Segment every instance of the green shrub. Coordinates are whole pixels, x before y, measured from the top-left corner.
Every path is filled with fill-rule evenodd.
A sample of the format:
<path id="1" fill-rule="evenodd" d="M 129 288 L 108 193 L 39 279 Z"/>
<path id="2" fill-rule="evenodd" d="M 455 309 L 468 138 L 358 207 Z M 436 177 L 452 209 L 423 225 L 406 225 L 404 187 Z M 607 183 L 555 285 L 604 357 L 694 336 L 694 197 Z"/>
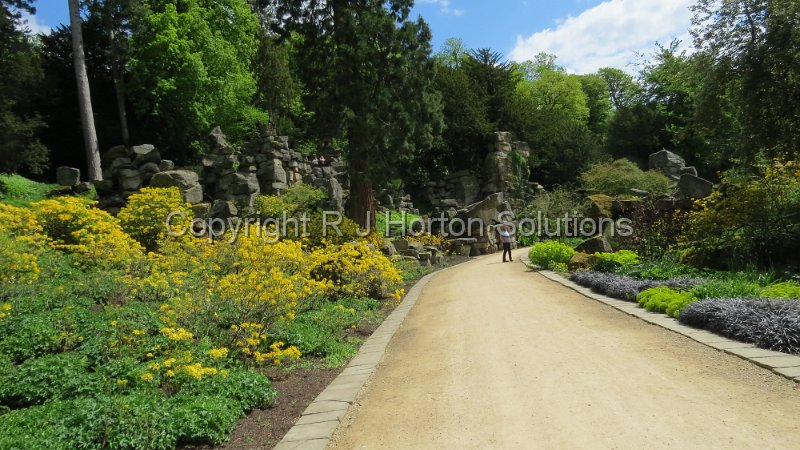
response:
<path id="1" fill-rule="evenodd" d="M 303 184 L 295 184 L 287 190 L 283 196 L 267 195 L 257 196 L 254 202 L 254 209 L 261 217 L 270 218 L 282 218 L 284 213 L 289 217 L 295 217 L 303 213 L 315 213 L 321 210 L 327 195 L 322 191 L 314 187 Z"/>
<path id="2" fill-rule="evenodd" d="M 637 301 L 648 311 L 665 313 L 673 317 L 678 317 L 683 308 L 692 303 L 698 300 L 692 293 L 683 291 L 677 291 L 665 286 L 661 286 L 642 291 L 637 297 Z"/>
<path id="3" fill-rule="evenodd" d="M 631 196 L 631 189 L 641 189 L 655 195 L 669 194 L 671 190 L 671 182 L 667 177 L 657 171 L 643 171 L 634 163 L 626 159 L 621 159 L 608 163 L 596 164 L 579 176 L 583 187 L 587 192 L 595 194 L 603 194 L 615 196 Z"/>
<path id="4" fill-rule="evenodd" d="M 800 299 L 800 283 L 789 281 L 791 282 L 784 282 L 771 285 L 766 287 L 761 290 L 760 297 L 771 298 Z"/>
<path id="5" fill-rule="evenodd" d="M 667 280 L 675 278 L 697 278 L 703 276 L 704 272 L 692 266 L 665 259 L 650 261 L 620 268 L 616 272 L 638 279 L 661 280 Z"/>
<path id="6" fill-rule="evenodd" d="M 324 202 L 327 198 L 327 194 L 315 187 L 305 184 L 296 184 L 288 188 L 284 196 L 284 200 L 293 207 L 295 213 L 300 212 L 311 212 L 321 210 Z"/>
<path id="7" fill-rule="evenodd" d="M 797 255 L 800 251 L 800 163 L 793 161 L 776 162 L 760 167 L 757 175 L 729 172 L 723 175 L 722 183 L 727 189 L 715 192 L 708 199 L 696 201 L 696 210 L 689 214 L 689 223 L 681 237 L 684 260 L 696 265 L 724 268 L 757 267 L 797 267 Z"/>
<path id="8" fill-rule="evenodd" d="M 45 199 L 50 192 L 57 188 L 57 185 L 39 183 L 18 175 L 12 174 L 0 174 L 0 201 L 16 206 L 25 206 L 31 203 Z"/>
<path id="9" fill-rule="evenodd" d="M 741 278 L 732 277 L 725 279 L 712 279 L 693 287 L 691 291 L 693 295 L 700 299 L 713 298 L 740 298 L 757 297 L 761 292 L 761 286 L 757 283 Z"/>
<path id="10" fill-rule="evenodd" d="M 606 252 L 600 253 L 600 252 L 593 254 L 600 259 L 594 266 L 594 270 L 609 272 L 634 265 L 640 262 L 639 256 L 636 252 L 629 250 L 621 250 L 611 253 Z"/>
<path id="11" fill-rule="evenodd" d="M 409 234 L 412 230 L 412 223 L 421 217 L 414 214 L 397 211 L 387 211 L 385 212 L 378 212 L 376 218 L 376 229 L 379 235 L 384 236 L 395 236 L 400 235 L 400 225 L 394 225 L 396 224 L 405 223 L 406 234 Z M 389 227 L 389 222 L 387 222 L 387 214 L 389 221 L 393 224 Z"/>
<path id="12" fill-rule="evenodd" d="M 241 414 L 240 405 L 235 400 L 220 396 L 198 396 L 196 397 L 179 397 L 174 400 L 176 406 L 173 412 L 177 426 L 177 432 L 180 437 L 180 441 L 184 443 L 208 443 L 219 444 L 227 440 Z"/>
<path id="13" fill-rule="evenodd" d="M 53 398 L 67 399 L 99 390 L 100 380 L 88 371 L 88 361 L 86 357 L 74 352 L 68 352 L 29 360 L 4 376 L 0 376 L 0 400 L 5 404 L 15 406 L 22 406 L 40 403 Z"/>
<path id="14" fill-rule="evenodd" d="M 552 270 L 559 264 L 567 264 L 572 256 L 575 254 L 575 250 L 570 246 L 556 241 L 547 241 L 538 243 L 529 251 L 529 259 L 533 264 L 542 268 Z"/>
<path id="15" fill-rule="evenodd" d="M 575 217 L 581 217 L 586 215 L 589 209 L 589 205 L 586 199 L 575 191 L 567 188 L 558 187 L 550 191 L 545 191 L 538 194 L 529 202 L 523 213 L 522 217 L 528 217 L 532 219 L 538 219 L 540 212 L 542 219 L 549 219 L 553 220 L 562 219 L 567 215 Z"/>

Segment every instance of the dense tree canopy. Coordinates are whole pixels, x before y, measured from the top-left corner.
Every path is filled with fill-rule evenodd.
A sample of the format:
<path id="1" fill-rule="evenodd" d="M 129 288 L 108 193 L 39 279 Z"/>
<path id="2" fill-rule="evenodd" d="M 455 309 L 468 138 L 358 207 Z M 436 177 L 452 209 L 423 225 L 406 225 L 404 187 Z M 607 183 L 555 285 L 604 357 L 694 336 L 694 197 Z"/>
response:
<path id="1" fill-rule="evenodd" d="M 625 157 L 645 166 L 649 154 L 664 148 L 677 152 L 709 178 L 731 167 L 748 167 L 758 160 L 784 155 L 796 158 L 800 144 L 800 116 L 795 112 L 800 83 L 800 4 L 791 0 L 697 1 L 692 29 L 696 50 L 684 53 L 679 42 L 656 46 L 636 74 L 628 68 L 603 68 L 592 74 L 573 74 L 558 64 L 558 55 L 542 53 L 527 61 L 512 62 L 490 48 L 469 49 L 460 38 L 447 39 L 437 53 L 431 55 L 430 31 L 424 21 L 410 19 L 411 1 L 283 0 L 90 0 L 82 2 L 84 45 L 101 150 L 122 143 L 155 142 L 168 158 L 182 157 L 190 165 L 200 137 L 219 124 L 234 143 L 243 141 L 258 122 L 269 121 L 306 153 L 342 153 L 351 161 L 355 215 L 371 209 L 367 186 L 379 188 L 405 181 L 409 190 L 422 192 L 426 183 L 458 170 L 480 168 L 488 154 L 487 134 L 504 130 L 531 144 L 532 179 L 548 186 L 574 183 L 578 174 L 593 162 Z M 2 142 L 2 169 L 34 173 L 63 164 L 84 166 L 69 31 L 61 26 L 40 37 L 24 30 L 19 11 L 32 11 L 28 0 L 0 0 L 0 130 Z"/>

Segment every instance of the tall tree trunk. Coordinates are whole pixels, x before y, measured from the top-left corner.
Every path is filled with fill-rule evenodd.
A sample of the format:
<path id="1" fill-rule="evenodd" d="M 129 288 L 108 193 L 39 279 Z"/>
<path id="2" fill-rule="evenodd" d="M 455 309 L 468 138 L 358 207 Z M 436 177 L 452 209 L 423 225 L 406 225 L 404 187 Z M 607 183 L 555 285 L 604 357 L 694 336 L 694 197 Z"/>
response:
<path id="1" fill-rule="evenodd" d="M 88 181 L 102 180 L 102 174 L 97 136 L 94 122 L 88 78 L 86 68 L 82 34 L 82 23 L 78 0 L 68 0 L 69 4 L 71 32 L 72 32 L 73 62 L 75 70 L 82 127 L 88 168 Z"/>
<path id="2" fill-rule="evenodd" d="M 109 39 L 111 66 L 112 77 L 114 85 L 122 139 L 125 146 L 130 146 L 130 140 L 125 102 L 124 85 L 124 79 L 120 65 L 119 50 L 116 41 L 116 32 L 114 28 L 114 21 L 112 15 L 112 9 L 110 5 L 106 14 L 106 23 L 109 34 Z"/>
<path id="3" fill-rule="evenodd" d="M 351 158 L 351 183 L 349 212 L 350 218 L 360 225 L 364 229 L 374 230 L 376 225 L 376 208 L 373 189 L 373 184 L 371 179 L 369 163 L 364 159 Z"/>

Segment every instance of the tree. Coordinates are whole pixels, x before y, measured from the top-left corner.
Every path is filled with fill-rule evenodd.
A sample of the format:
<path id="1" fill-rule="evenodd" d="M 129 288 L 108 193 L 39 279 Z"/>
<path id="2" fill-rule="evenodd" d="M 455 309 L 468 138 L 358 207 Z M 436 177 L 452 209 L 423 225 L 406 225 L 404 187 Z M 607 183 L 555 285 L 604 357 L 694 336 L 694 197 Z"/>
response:
<path id="1" fill-rule="evenodd" d="M 486 105 L 488 122 L 497 130 L 504 130 L 508 128 L 510 121 L 508 106 L 512 98 L 519 79 L 519 73 L 514 70 L 514 65 L 504 60 L 503 55 L 488 48 L 471 50 L 469 56 L 465 61 L 464 68 L 465 72 L 475 85 Z"/>
<path id="2" fill-rule="evenodd" d="M 408 20 L 412 2 L 407 0 L 392 0 L 387 2 L 376 0 L 286 0 L 279 3 L 278 16 L 286 19 L 278 28 L 286 37 L 291 33 L 298 33 L 297 52 L 299 75 L 307 91 L 304 99 L 308 109 L 314 112 L 314 130 L 320 142 L 327 143 L 340 136 L 346 138 L 346 156 L 349 162 L 351 185 L 350 216 L 363 226 L 373 227 L 375 211 L 373 186 L 392 177 L 398 163 L 413 158 L 433 147 L 441 126 L 440 98 L 432 88 L 434 75 L 430 44 L 430 30 L 422 19 L 413 22 Z"/>
<path id="3" fill-rule="evenodd" d="M 586 96 L 589 112 L 587 125 L 597 136 L 604 135 L 606 126 L 612 110 L 612 105 L 608 89 L 604 79 L 597 75 L 592 74 L 577 76 L 582 88 Z"/>
<path id="4" fill-rule="evenodd" d="M 77 0 L 69 0 L 70 19 L 72 35 L 73 56 L 76 80 L 78 88 L 78 94 L 85 150 L 87 156 L 88 176 L 89 181 L 102 180 L 102 172 L 100 162 L 99 146 L 94 121 L 88 77 L 86 68 L 81 25 L 80 8 Z"/>
<path id="5" fill-rule="evenodd" d="M 434 59 L 445 67 L 453 69 L 458 69 L 463 65 L 465 58 L 467 58 L 469 54 L 461 38 L 448 38 L 442 45 L 439 51 L 434 54 Z"/>
<path id="6" fill-rule="evenodd" d="M 602 68 L 598 70 L 598 76 L 602 78 L 606 83 L 612 106 L 616 109 L 620 109 L 624 107 L 631 106 L 636 100 L 640 90 L 632 76 L 619 69 L 613 68 Z"/>
<path id="7" fill-rule="evenodd" d="M 267 116 L 252 105 L 257 87 L 252 65 L 258 48 L 259 21 L 245 0 L 221 0 L 212 2 L 203 0 L 149 0 L 147 4 L 147 13 L 137 17 L 131 47 L 129 90 L 132 96 L 134 105 L 139 113 L 150 115 L 163 124 L 165 135 L 162 139 L 186 161 L 188 147 L 216 125 L 220 125 L 234 142 L 243 139 L 259 122 L 267 122 Z"/>
<path id="8" fill-rule="evenodd" d="M 0 0 L 0 73 L 4 74 L 0 78 L 0 172 L 26 170 L 34 174 L 41 174 L 48 164 L 48 149 L 39 141 L 39 134 L 45 125 L 35 104 L 35 94 L 40 91 L 43 77 L 40 61 L 31 38 L 23 28 L 20 11 L 34 12 L 31 1 L 23 0 Z"/>

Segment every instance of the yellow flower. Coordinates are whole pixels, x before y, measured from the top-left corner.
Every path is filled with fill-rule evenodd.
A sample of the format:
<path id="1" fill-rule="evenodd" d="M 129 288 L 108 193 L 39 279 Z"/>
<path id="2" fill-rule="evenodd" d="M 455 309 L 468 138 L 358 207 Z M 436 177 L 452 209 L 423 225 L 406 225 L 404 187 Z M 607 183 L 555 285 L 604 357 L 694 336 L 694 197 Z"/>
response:
<path id="1" fill-rule="evenodd" d="M 227 357 L 229 351 L 228 349 L 223 347 L 224 348 L 216 348 L 209 350 L 208 354 L 211 358 L 215 359 L 219 359 Z"/>
<path id="2" fill-rule="evenodd" d="M 152 374 L 148 372 L 141 375 L 141 377 L 140 377 L 142 381 L 148 382 L 152 381 L 154 377 L 153 374 Z"/>

